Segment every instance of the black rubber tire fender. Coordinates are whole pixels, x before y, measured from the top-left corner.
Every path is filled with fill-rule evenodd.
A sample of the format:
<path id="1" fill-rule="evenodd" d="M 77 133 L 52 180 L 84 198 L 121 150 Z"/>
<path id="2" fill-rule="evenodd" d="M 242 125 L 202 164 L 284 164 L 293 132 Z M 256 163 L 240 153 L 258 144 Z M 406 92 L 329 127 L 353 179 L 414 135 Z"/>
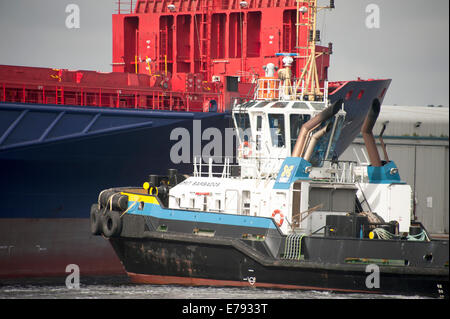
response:
<path id="1" fill-rule="evenodd" d="M 119 212 L 115 211 L 107 211 L 103 217 L 102 220 L 102 226 L 103 234 L 107 237 L 116 237 L 120 235 L 121 234 L 122 226 L 122 220 L 121 220 Z"/>
<path id="2" fill-rule="evenodd" d="M 98 204 L 94 204 L 91 206 L 90 215 L 90 224 L 91 234 L 94 235 L 101 235 L 102 233 L 102 222 L 101 213 L 99 209 Z"/>

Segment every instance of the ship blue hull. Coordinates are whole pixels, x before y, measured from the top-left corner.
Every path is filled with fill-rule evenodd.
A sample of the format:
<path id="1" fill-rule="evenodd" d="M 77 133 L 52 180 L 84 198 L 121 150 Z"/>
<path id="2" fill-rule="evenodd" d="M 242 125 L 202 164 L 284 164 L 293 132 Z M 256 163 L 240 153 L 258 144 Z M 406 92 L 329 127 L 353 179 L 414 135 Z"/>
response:
<path id="1" fill-rule="evenodd" d="M 208 113 L 184 113 L 149 111 L 136 111 L 19 104 L 0 104 L 0 121 L 3 125 L 0 132 L 0 191 L 2 205 L 0 211 L 0 277 L 19 277 L 64 275 L 67 264 L 78 264 L 82 275 L 113 275 L 122 273 L 122 266 L 108 243 L 102 239 L 91 236 L 89 229 L 89 207 L 102 189 L 118 185 L 139 185 L 146 181 L 146 172 L 166 173 L 168 168 L 175 165 L 170 158 L 170 149 L 179 139 L 170 140 L 172 130 L 183 128 L 192 135 L 193 125 L 200 125 L 202 130 L 213 127 L 223 132 L 229 125 L 230 114 Z M 180 173 L 192 172 L 192 163 L 177 163 Z"/>
<path id="2" fill-rule="evenodd" d="M 119 186 L 140 185 L 147 180 L 147 174 L 165 174 L 168 168 L 176 167 L 180 173 L 192 173 L 192 163 L 173 163 L 170 157 L 170 150 L 179 140 L 170 138 L 172 132 L 177 128 L 186 130 L 190 136 L 190 160 L 195 153 L 195 142 L 202 139 L 193 131 L 194 123 L 200 123 L 202 132 L 208 128 L 217 128 L 225 141 L 225 128 L 232 127 L 230 113 L 202 113 L 128 110 L 93 107 L 75 107 L 56 105 L 38 105 L 14 103 L 0 103 L 0 257 L 0 277 L 11 277 L 65 275 L 65 265 L 76 264 L 80 266 L 81 275 L 102 274 L 106 275 L 123 274 L 123 268 L 110 246 L 100 237 L 91 236 L 89 229 L 89 209 L 100 191 L 107 188 Z M 374 98 L 379 98 L 389 85 L 391 80 L 350 82 L 329 96 L 332 102 L 345 97 L 349 90 L 354 91 L 353 98 L 344 102 L 348 123 L 343 127 L 337 149 L 341 154 L 359 132 L 360 127 Z M 359 90 L 365 90 L 361 100 L 356 97 Z M 198 149 L 210 142 L 207 136 Z M 225 154 L 225 142 L 221 153 Z"/>
<path id="3" fill-rule="evenodd" d="M 62 135 L 52 139 L 38 140 L 47 128 L 44 124 L 37 125 L 33 132 L 27 132 L 31 136 L 30 140 L 17 142 L 25 134 L 25 128 L 19 127 L 15 130 L 23 130 L 22 136 L 8 138 L 15 143 L 0 145 L 0 171 L 2 178 L 0 182 L 0 191 L 4 199 L 0 213 L 0 218 L 89 218 L 84 207 L 89 207 L 100 190 L 118 185 L 139 185 L 146 181 L 146 172 L 167 173 L 167 168 L 175 166 L 170 157 L 171 147 L 178 142 L 178 138 L 170 139 L 171 132 L 178 128 L 186 129 L 193 137 L 192 130 L 195 120 L 203 130 L 213 126 L 223 132 L 229 124 L 229 114 L 220 113 L 184 113 L 128 111 L 104 109 L 97 108 L 77 112 L 78 118 L 73 117 L 69 124 L 80 130 L 75 133 Z M 30 113 L 41 113 L 40 121 L 47 123 L 63 112 L 74 112 L 74 108 L 22 105 L 1 105 L 5 114 L 7 109 L 26 110 Z M 95 132 L 83 133 L 84 125 L 99 113 L 100 117 L 114 116 L 113 120 L 101 124 Z M 180 173 L 192 173 L 192 163 L 176 163 Z M 75 131 L 66 127 L 66 132 Z M 111 123 L 120 119 L 121 123 Z M 134 123 L 140 117 L 140 122 Z"/>

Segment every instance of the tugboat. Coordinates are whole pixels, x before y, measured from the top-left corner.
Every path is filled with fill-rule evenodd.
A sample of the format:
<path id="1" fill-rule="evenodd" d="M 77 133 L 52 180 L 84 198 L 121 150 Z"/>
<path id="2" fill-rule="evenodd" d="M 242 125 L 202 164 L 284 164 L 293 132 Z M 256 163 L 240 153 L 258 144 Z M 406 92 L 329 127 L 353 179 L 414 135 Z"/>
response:
<path id="1" fill-rule="evenodd" d="M 182 175 L 174 168 L 168 170 L 167 175 L 150 174 L 143 186 L 104 189 L 98 196 L 98 202 L 90 206 L 91 234 L 104 236 L 111 244 L 132 282 L 136 283 L 256 287 L 384 294 L 421 295 L 448 299 L 449 261 L 449 241 L 433 239 L 421 223 L 412 221 L 412 188 L 401 180 L 397 166 L 389 158 L 382 142 L 384 161 L 378 152 L 372 130 L 379 114 L 385 89 L 365 110 L 348 108 L 348 93 L 328 95 L 328 82 L 318 80 L 314 45 L 305 50 L 307 63 L 300 77 L 293 79 L 291 67 L 298 54 L 278 53 L 284 67 L 278 70 L 271 62 L 264 66 L 265 76 L 258 78 L 253 99 L 233 105 L 232 116 L 238 147 L 236 165 L 233 158 L 225 157 L 222 162 L 213 157 L 195 160 L 193 175 Z M 367 166 L 338 160 L 339 156 L 349 145 L 360 131 L 363 137 L 370 162 Z"/>
<path id="2" fill-rule="evenodd" d="M 100 192 L 98 202 L 91 206 L 91 230 L 93 234 L 104 235 L 111 244 L 133 283 L 200 285 L 326 290 L 341 292 L 417 295 L 448 298 L 448 240 L 434 240 L 421 224 L 411 221 L 411 187 L 401 180 L 398 169 L 393 161 L 381 161 L 372 131 L 380 110 L 380 101 L 374 100 L 360 126 L 371 164 L 359 167 L 356 163 L 337 161 L 335 148 L 343 133 L 346 114 L 343 99 L 331 102 L 306 72 L 306 80 L 292 81 L 290 75 L 291 56 L 282 55 L 284 66 L 275 78 L 273 65 L 265 65 L 266 76 L 259 79 L 253 101 L 235 105 L 232 112 L 239 148 L 236 166 L 226 157 L 223 164 L 216 164 L 211 157 L 207 166 L 196 160 L 192 176 L 179 175 L 176 169 L 170 169 L 167 175 L 150 175 L 142 187 L 111 188 Z"/>

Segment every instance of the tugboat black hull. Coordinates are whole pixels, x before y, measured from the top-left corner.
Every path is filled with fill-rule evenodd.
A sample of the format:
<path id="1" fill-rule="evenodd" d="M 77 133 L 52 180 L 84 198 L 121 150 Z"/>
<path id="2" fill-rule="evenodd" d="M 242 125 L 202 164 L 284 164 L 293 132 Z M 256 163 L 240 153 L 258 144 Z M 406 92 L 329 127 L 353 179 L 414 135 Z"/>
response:
<path id="1" fill-rule="evenodd" d="M 241 234 L 247 230 L 243 226 L 221 226 L 218 232 L 227 233 L 231 236 L 201 236 L 192 233 L 192 228 L 211 228 L 211 225 L 177 221 L 159 220 L 152 218 L 151 223 L 146 216 L 147 221 L 141 224 L 164 225 L 169 228 L 190 229 L 190 232 L 166 232 L 147 230 L 139 236 L 122 236 L 109 239 L 131 280 L 136 283 L 157 284 L 173 284 L 203 286 L 218 286 L 253 287 L 285 289 L 324 290 L 339 292 L 385 294 L 420 295 L 438 298 L 448 298 L 448 267 L 418 267 L 414 258 L 424 251 L 433 251 L 436 257 L 446 249 L 448 254 L 447 242 L 433 241 L 426 244 L 422 242 L 402 242 L 348 238 L 304 237 L 301 242 L 302 260 L 292 260 L 283 258 L 283 252 L 277 252 L 278 256 L 271 256 L 270 248 L 276 242 L 280 243 L 279 247 L 283 247 L 287 238 L 272 230 L 266 232 L 264 241 L 243 239 L 232 234 Z M 400 252 L 403 265 L 377 265 L 380 274 L 378 280 L 370 261 L 377 258 L 383 248 L 394 253 L 387 257 L 393 259 L 395 252 Z M 137 221 L 129 223 L 130 218 L 144 217 L 128 215 L 124 223 L 137 225 Z M 253 229 L 253 233 L 262 233 L 265 229 Z M 369 260 L 364 259 L 362 255 L 373 257 Z M 378 258 L 377 260 L 387 263 L 387 259 Z M 365 261 L 365 264 L 357 264 L 358 260 Z M 442 261 L 434 260 L 434 264 Z"/>

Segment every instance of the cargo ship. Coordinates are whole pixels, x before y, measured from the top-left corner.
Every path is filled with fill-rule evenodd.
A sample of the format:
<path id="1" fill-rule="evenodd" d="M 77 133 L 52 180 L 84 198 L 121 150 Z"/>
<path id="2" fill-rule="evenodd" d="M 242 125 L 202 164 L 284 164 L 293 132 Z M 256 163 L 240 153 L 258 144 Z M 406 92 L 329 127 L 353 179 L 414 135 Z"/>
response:
<path id="1" fill-rule="evenodd" d="M 192 172 L 194 156 L 199 156 L 211 137 L 202 135 L 207 128 L 215 128 L 222 132 L 232 126 L 231 107 L 252 100 L 259 79 L 267 74 L 262 66 L 273 65 L 275 69 L 283 66 L 280 57 L 291 57 L 292 81 L 313 91 L 307 99 L 326 96 L 331 103 L 343 99 L 346 118 L 332 155 L 337 159 L 357 134 L 365 116 L 375 100 L 381 104 L 390 84 L 390 79 L 377 79 L 328 82 L 328 70 L 333 47 L 331 43 L 326 46 L 320 45 L 320 34 L 311 8 L 316 7 L 315 1 L 247 1 L 187 0 L 175 1 L 139 0 L 126 4 L 119 1 L 117 11 L 113 16 L 113 57 L 111 74 L 94 71 L 0 65 L 0 190 L 2 194 L 2 208 L 0 212 L 0 277 L 64 276 L 67 264 L 78 264 L 82 275 L 124 274 L 122 265 L 108 243 L 101 238 L 92 236 L 89 230 L 89 214 L 86 210 L 102 189 L 116 185 L 135 185 L 143 182 L 145 173 L 163 174 L 175 163 L 180 174 Z M 172 134 L 178 129 L 185 129 L 191 137 L 191 145 L 201 143 L 191 150 L 189 162 L 173 163 L 170 152 L 179 137 Z M 308 80 L 304 72 L 313 66 L 316 70 Z M 334 9 L 334 0 L 322 8 Z"/>

